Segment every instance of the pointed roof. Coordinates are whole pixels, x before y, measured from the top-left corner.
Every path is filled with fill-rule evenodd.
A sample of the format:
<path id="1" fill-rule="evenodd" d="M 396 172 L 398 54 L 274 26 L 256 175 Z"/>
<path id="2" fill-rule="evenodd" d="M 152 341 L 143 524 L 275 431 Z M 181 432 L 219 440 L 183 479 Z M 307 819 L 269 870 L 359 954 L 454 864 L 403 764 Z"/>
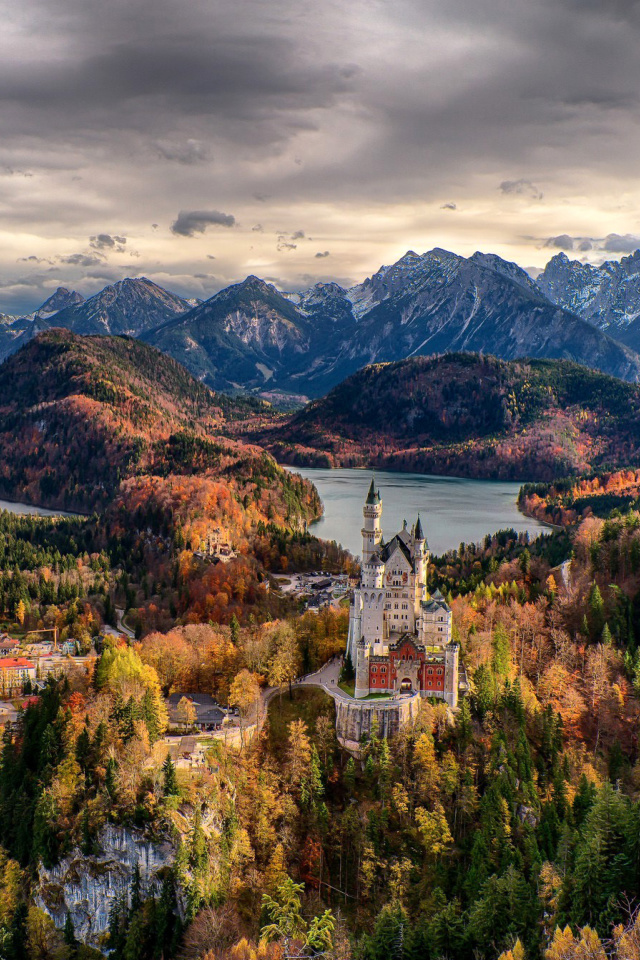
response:
<path id="1" fill-rule="evenodd" d="M 378 503 L 380 499 L 379 492 L 375 490 L 375 480 L 372 478 L 368 494 L 366 500 L 366 504 L 374 504 Z"/>
<path id="2" fill-rule="evenodd" d="M 419 513 L 418 516 L 415 528 L 414 539 L 417 540 L 425 540 L 420 519 Z"/>

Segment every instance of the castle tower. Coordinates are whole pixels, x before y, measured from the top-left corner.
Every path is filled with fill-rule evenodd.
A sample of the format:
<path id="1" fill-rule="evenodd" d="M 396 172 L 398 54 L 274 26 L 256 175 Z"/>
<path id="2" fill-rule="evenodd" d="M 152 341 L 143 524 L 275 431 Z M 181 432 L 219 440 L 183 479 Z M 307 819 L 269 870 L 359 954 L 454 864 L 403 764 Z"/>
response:
<path id="1" fill-rule="evenodd" d="M 382 503 L 379 492 L 375 490 L 375 484 L 373 478 L 368 493 L 363 509 L 364 525 L 361 532 L 363 537 L 362 560 L 363 568 L 368 564 L 374 553 L 378 550 L 382 537 L 381 525 Z"/>

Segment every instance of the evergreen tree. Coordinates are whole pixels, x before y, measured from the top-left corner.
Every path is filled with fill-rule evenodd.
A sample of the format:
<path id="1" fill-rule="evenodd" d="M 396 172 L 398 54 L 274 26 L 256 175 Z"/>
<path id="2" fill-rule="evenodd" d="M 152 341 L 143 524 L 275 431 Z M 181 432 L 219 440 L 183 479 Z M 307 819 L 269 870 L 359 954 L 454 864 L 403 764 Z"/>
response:
<path id="1" fill-rule="evenodd" d="M 180 791 L 177 779 L 175 767 L 172 761 L 169 752 L 163 764 L 163 782 L 164 780 L 163 792 L 165 797 L 178 796 Z"/>

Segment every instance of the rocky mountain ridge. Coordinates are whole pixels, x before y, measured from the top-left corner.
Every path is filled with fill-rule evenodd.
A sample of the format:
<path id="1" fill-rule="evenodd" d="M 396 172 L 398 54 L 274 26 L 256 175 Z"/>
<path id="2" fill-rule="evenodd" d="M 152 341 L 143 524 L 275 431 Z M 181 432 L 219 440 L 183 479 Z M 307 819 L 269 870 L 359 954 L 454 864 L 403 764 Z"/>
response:
<path id="1" fill-rule="evenodd" d="M 608 261 L 598 266 L 570 260 L 565 253 L 559 253 L 551 259 L 536 281 L 539 288 L 550 301 L 576 314 L 635 350 L 640 350 L 640 249 L 618 261 Z"/>
<path id="2" fill-rule="evenodd" d="M 195 376 L 217 390 L 279 391 L 316 398 L 365 365 L 456 351 L 488 353 L 508 360 L 523 357 L 568 359 L 630 381 L 640 380 L 640 254 L 600 269 L 571 262 L 563 255 L 555 256 L 537 282 L 518 266 L 495 255 L 477 252 L 468 259 L 437 247 L 423 255 L 411 251 L 350 289 L 333 282 L 321 282 L 302 292 L 288 293 L 254 275 L 225 288 L 204 302 L 190 301 L 168 292 L 145 278 L 125 279 L 87 299 L 62 287 L 28 318 L 0 318 L 0 360 L 5 358 L 42 329 L 56 325 L 83 334 L 123 334 L 140 338 L 180 361 Z M 636 286 L 638 295 L 637 317 L 633 307 Z"/>

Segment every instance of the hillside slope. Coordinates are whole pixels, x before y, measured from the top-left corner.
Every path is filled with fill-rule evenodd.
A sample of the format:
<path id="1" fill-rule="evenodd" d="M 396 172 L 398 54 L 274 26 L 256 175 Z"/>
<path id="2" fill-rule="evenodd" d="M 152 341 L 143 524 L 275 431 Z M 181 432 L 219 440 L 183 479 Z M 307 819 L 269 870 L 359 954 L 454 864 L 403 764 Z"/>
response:
<path id="1" fill-rule="evenodd" d="M 276 496 L 284 496 L 284 474 L 262 451 L 225 437 L 226 421 L 249 411 L 249 404 L 217 396 L 193 378 L 180 364 L 151 347 L 134 339 L 111 337 L 80 337 L 66 330 L 56 329 L 41 334 L 6 361 L 0 381 L 0 496 L 68 509 L 101 509 L 110 503 L 123 481 L 131 477 L 186 475 L 217 477 L 229 475 L 228 486 L 239 485 L 244 477 L 271 476 Z"/>
<path id="2" fill-rule="evenodd" d="M 421 471 L 472 477 L 523 479 L 546 479 L 589 470 L 593 466 L 640 463 L 640 387 L 568 362 L 539 360 L 508 362 L 476 355 L 450 354 L 435 358 L 417 357 L 395 363 L 368 366 L 292 417 L 273 426 L 257 425 L 249 433 L 284 462 L 352 466 L 375 465 L 392 469 Z"/>

